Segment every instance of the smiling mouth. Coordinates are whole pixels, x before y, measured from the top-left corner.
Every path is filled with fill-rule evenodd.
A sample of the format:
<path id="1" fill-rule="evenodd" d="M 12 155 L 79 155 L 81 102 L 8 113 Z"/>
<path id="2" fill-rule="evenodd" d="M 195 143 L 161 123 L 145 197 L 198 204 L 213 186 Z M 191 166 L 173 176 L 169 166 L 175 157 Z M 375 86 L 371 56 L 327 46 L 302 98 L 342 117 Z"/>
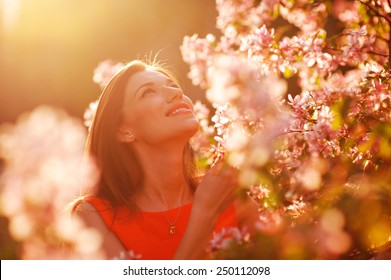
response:
<path id="1" fill-rule="evenodd" d="M 186 113 L 190 113 L 192 112 L 189 108 L 185 108 L 184 107 L 176 109 L 167 115 L 169 117 L 170 117 L 180 114 Z"/>
<path id="2" fill-rule="evenodd" d="M 183 102 L 176 104 L 171 107 L 166 113 L 166 116 L 169 117 L 175 116 L 179 114 L 192 113 L 192 111 L 189 105 Z"/>

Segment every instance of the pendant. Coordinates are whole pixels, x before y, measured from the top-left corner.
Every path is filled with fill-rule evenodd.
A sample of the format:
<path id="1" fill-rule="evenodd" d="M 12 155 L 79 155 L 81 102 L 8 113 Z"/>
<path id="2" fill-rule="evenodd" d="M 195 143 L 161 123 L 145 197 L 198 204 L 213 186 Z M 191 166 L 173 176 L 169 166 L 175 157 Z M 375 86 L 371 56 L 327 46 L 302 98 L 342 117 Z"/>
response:
<path id="1" fill-rule="evenodd" d="M 174 225 L 170 225 L 169 228 L 169 234 L 171 235 L 175 235 L 176 233 L 176 226 Z"/>

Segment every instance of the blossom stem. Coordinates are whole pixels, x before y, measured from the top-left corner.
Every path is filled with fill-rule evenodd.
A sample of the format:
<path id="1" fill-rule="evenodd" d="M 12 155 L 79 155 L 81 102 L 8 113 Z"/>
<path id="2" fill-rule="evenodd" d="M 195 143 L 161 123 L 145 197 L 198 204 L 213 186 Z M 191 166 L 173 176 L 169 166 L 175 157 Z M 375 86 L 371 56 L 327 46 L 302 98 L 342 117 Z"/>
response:
<path id="1" fill-rule="evenodd" d="M 388 45 L 389 41 L 389 40 L 381 36 L 375 36 L 377 40 L 378 39 L 382 41 L 387 43 Z"/>
<path id="2" fill-rule="evenodd" d="M 389 23 L 389 33 L 388 48 L 389 55 L 388 56 L 388 68 L 390 72 L 391 70 L 391 23 Z"/>
<path id="3" fill-rule="evenodd" d="M 359 0 L 357 1 L 364 5 L 368 7 L 371 10 L 378 16 L 385 19 L 387 22 L 391 23 L 391 17 L 389 15 L 380 13 L 376 8 L 369 4 L 363 1 Z"/>
<path id="4" fill-rule="evenodd" d="M 390 58 L 390 55 L 386 54 L 383 54 L 371 51 L 367 51 L 364 53 L 376 55 L 384 57 L 386 57 Z"/>
<path id="5" fill-rule="evenodd" d="M 385 57 L 390 59 L 391 56 L 389 54 L 385 54 L 379 53 L 372 51 L 363 51 L 363 53 L 376 55 L 379 56 Z M 342 52 L 343 50 L 338 48 L 326 47 L 327 50 L 339 51 Z M 389 47 L 391 48 L 391 40 L 388 40 Z"/>

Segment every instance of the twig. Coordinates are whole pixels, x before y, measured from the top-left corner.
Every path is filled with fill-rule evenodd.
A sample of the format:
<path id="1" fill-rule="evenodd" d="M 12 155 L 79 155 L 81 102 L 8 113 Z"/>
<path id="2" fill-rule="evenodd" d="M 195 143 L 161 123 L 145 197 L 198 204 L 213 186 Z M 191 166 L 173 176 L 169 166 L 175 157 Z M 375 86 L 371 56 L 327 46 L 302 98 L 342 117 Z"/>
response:
<path id="1" fill-rule="evenodd" d="M 387 14 L 383 14 L 381 13 L 377 10 L 371 5 L 367 3 L 360 0 L 357 0 L 357 1 L 366 6 L 371 10 L 378 16 L 385 19 L 387 22 L 391 23 L 391 16 L 390 18 Z"/>
<path id="2" fill-rule="evenodd" d="M 337 34 L 329 38 L 328 37 L 328 41 L 331 41 L 335 39 L 336 38 L 346 36 L 350 36 L 351 34 L 350 32 L 345 30 L 344 32 L 347 32 L 345 33 Z M 381 36 L 375 35 L 373 36 L 377 39 L 379 39 L 387 43 L 388 45 L 389 41 L 389 40 Z M 365 37 L 368 35 L 357 35 L 361 37 Z"/>
<path id="3" fill-rule="evenodd" d="M 363 53 L 376 55 L 384 57 L 390 58 L 390 55 L 383 54 L 371 51 L 363 51 Z M 342 52 L 343 50 L 341 49 L 329 47 L 327 47 L 324 49 L 338 51 Z M 389 42 L 391 42 L 390 40 Z"/>
<path id="4" fill-rule="evenodd" d="M 389 71 L 391 71 L 391 23 L 389 23 L 389 37 L 390 39 L 388 41 L 388 52 L 389 50 L 388 63 L 389 64 L 388 67 Z"/>
<path id="5" fill-rule="evenodd" d="M 390 55 L 383 54 L 371 51 L 368 51 L 364 52 L 364 53 L 376 55 L 384 57 L 388 58 L 386 57 L 390 58 Z"/>
<path id="6" fill-rule="evenodd" d="M 381 36 L 379 36 L 375 35 L 376 39 L 379 39 L 387 43 L 388 44 L 390 40 L 387 39 Z"/>
<path id="7" fill-rule="evenodd" d="M 378 5 L 377 1 L 373 1 L 373 2 L 377 8 L 379 8 L 384 11 L 383 7 L 379 4 Z"/>

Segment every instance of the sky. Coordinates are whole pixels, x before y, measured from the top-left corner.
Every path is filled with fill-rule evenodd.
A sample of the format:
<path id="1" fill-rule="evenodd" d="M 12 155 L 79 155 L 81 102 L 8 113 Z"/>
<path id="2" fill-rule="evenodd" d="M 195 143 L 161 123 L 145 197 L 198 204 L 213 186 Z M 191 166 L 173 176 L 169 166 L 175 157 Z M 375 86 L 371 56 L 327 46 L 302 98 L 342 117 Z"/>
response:
<path id="1" fill-rule="evenodd" d="M 215 27 L 216 16 L 215 1 L 211 0 L 0 0 L 0 122 L 15 122 L 20 115 L 44 104 L 64 109 L 70 115 L 81 118 L 87 105 L 99 97 L 100 89 L 92 80 L 92 73 L 97 64 L 106 59 L 124 62 L 160 52 L 159 57 L 175 69 L 183 83 L 186 93 L 194 100 L 203 98 L 203 92 L 197 87 L 192 86 L 187 76 L 189 66 L 183 62 L 179 48 L 184 36 L 197 33 L 202 37 L 209 33 L 218 34 Z"/>

